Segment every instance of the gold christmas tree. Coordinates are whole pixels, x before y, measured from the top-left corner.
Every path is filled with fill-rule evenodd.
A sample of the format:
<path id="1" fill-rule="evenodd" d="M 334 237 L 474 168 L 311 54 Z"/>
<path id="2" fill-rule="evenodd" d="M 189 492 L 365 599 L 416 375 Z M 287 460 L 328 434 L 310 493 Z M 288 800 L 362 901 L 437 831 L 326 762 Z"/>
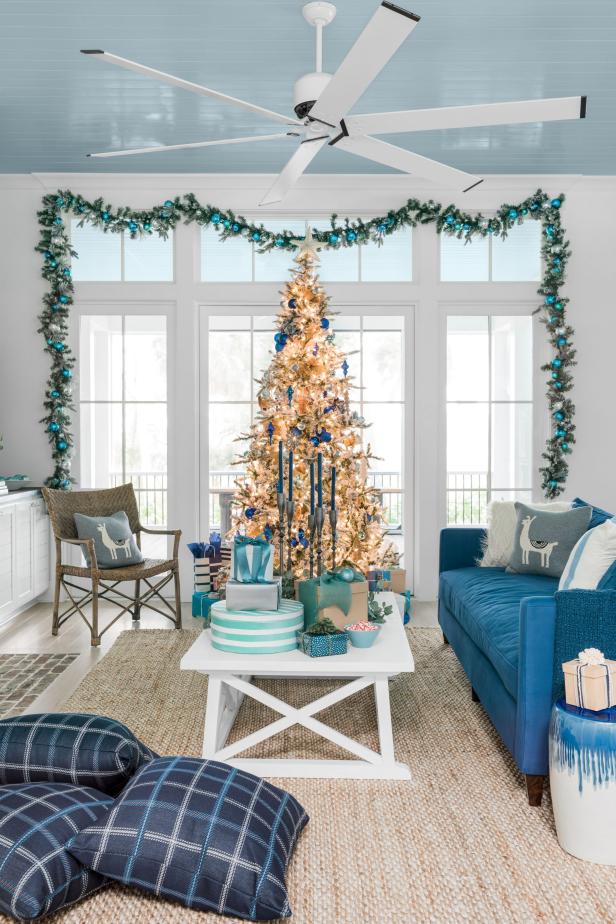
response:
<path id="1" fill-rule="evenodd" d="M 252 537 L 264 536 L 275 544 L 277 573 L 286 572 L 288 551 L 295 578 L 307 574 L 309 556 L 310 462 L 317 468 L 318 453 L 322 454 L 323 486 L 323 507 L 331 505 L 331 471 L 336 468 L 337 547 L 336 564 L 350 562 L 363 573 L 382 558 L 382 510 L 375 490 L 366 483 L 371 455 L 370 445 L 362 446 L 363 419 L 350 408 L 350 391 L 353 386 L 346 355 L 336 347 L 327 296 L 316 275 L 318 259 L 309 228 L 294 260 L 298 265 L 283 292 L 275 337 L 275 352 L 270 365 L 258 382 L 259 414 L 249 433 L 240 438 L 249 440 L 249 448 L 238 460 L 247 474 L 238 482 L 234 500 L 233 527 Z M 293 451 L 293 498 L 295 505 L 291 535 L 286 531 L 285 562 L 280 570 L 279 553 L 279 516 L 277 503 L 280 441 L 284 457 L 284 492 L 288 496 L 288 455 Z M 323 534 L 323 568 L 331 568 L 331 533 L 327 514 Z"/>

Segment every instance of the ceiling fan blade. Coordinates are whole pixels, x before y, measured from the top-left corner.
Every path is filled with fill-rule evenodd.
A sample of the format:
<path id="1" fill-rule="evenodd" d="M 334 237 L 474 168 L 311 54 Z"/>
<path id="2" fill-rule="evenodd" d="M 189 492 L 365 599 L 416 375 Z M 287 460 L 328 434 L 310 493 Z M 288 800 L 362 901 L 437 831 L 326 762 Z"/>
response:
<path id="1" fill-rule="evenodd" d="M 427 109 L 349 116 L 343 122 L 350 135 L 359 134 L 381 134 L 496 125 L 586 118 L 586 96 L 543 99 Z"/>
<path id="2" fill-rule="evenodd" d="M 368 136 L 352 136 L 341 135 L 329 143 L 337 148 L 408 173 L 423 177 L 437 184 L 454 187 L 464 192 L 483 182 L 482 178 L 467 173 L 417 154 Z"/>
<path id="3" fill-rule="evenodd" d="M 282 201 L 300 177 L 328 139 L 328 136 L 320 136 L 313 139 L 307 139 L 302 142 L 287 163 L 272 186 L 258 205 L 267 205 Z"/>
<path id="4" fill-rule="evenodd" d="M 149 67 L 102 50 L 94 49 L 81 50 L 81 54 L 92 55 L 98 59 L 155 79 L 167 84 L 204 96 L 210 97 L 225 103 L 234 105 L 263 116 L 269 119 L 291 125 L 302 125 L 298 120 L 220 92 Z"/>
<path id="5" fill-rule="evenodd" d="M 287 133 L 278 133 L 266 135 L 242 137 L 238 138 L 213 140 L 208 141 L 164 146 L 152 146 L 144 148 L 129 149 L 89 154 L 85 156 L 96 158 L 105 158 L 138 154 L 144 154 L 200 148 L 211 146 L 238 144 L 282 139 L 290 137 L 300 137 L 294 133 L 291 132 Z"/>
<path id="6" fill-rule="evenodd" d="M 374 14 L 310 111 L 309 118 L 335 127 L 348 112 L 419 22 L 419 16 L 384 0 Z"/>

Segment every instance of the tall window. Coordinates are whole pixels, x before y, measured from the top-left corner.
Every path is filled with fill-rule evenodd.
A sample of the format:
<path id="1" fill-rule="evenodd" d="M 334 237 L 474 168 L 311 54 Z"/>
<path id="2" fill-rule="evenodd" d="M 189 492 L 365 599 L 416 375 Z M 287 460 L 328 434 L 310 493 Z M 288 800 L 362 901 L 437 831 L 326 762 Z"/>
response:
<path id="1" fill-rule="evenodd" d="M 405 321 L 402 315 L 387 316 L 368 314 L 350 316 L 342 314 L 335 321 L 336 343 L 348 355 L 349 377 L 354 377 L 355 397 L 351 404 L 370 426 L 363 430 L 363 439 L 376 457 L 371 464 L 369 481 L 381 491 L 387 527 L 394 534 L 402 534 L 405 484 L 403 459 L 405 402 L 404 397 L 404 347 Z M 271 316 L 210 315 L 208 319 L 208 353 L 209 505 L 210 528 L 228 527 L 229 505 L 235 479 L 242 476 L 242 467 L 231 464 L 246 445 L 237 435 L 247 432 L 258 411 L 256 382 L 271 361 L 275 317 Z M 233 375 L 228 374 L 220 358 L 233 355 Z"/>
<path id="2" fill-rule="evenodd" d="M 80 337 L 80 451 L 81 485 L 86 488 L 107 488 L 130 481 L 134 485 L 143 525 L 164 526 L 167 521 L 167 363 L 166 318 L 162 316 L 122 315 L 88 315 L 81 318 Z M 143 535 L 143 546 L 148 554 L 165 553 L 166 541 Z"/>
<path id="3" fill-rule="evenodd" d="M 530 500 L 532 496 L 532 391 L 533 387 L 532 320 L 531 316 L 509 316 L 487 315 L 465 316 L 452 315 L 447 318 L 447 518 L 450 524 L 485 523 L 487 504 L 493 499 L 511 499 Z"/>

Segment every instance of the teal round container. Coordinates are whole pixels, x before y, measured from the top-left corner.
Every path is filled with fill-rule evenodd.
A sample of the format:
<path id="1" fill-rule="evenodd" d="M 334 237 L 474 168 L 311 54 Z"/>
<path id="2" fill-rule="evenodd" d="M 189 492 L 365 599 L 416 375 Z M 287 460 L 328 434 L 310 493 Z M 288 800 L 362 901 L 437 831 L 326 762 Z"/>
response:
<path id="1" fill-rule="evenodd" d="M 345 626 L 343 631 L 347 632 L 352 645 L 358 648 L 368 648 L 372 646 L 380 633 L 380 625 L 369 631 L 363 630 L 352 630 Z"/>

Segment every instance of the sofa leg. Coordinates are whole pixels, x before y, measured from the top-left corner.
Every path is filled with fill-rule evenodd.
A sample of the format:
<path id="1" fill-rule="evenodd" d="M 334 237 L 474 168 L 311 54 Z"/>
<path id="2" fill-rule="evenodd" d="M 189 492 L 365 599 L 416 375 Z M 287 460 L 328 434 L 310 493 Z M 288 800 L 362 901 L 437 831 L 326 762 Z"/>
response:
<path id="1" fill-rule="evenodd" d="M 480 702 L 480 699 L 478 695 L 473 687 L 471 687 L 471 691 L 472 701 L 475 702 Z"/>
<path id="2" fill-rule="evenodd" d="M 545 777 L 544 775 L 536 775 L 526 774 L 525 777 L 527 790 L 528 802 L 530 806 L 540 806 L 542 801 L 542 796 Z"/>
<path id="3" fill-rule="evenodd" d="M 443 631 L 443 641 L 445 645 L 449 645 L 449 642 L 447 637 Z"/>

